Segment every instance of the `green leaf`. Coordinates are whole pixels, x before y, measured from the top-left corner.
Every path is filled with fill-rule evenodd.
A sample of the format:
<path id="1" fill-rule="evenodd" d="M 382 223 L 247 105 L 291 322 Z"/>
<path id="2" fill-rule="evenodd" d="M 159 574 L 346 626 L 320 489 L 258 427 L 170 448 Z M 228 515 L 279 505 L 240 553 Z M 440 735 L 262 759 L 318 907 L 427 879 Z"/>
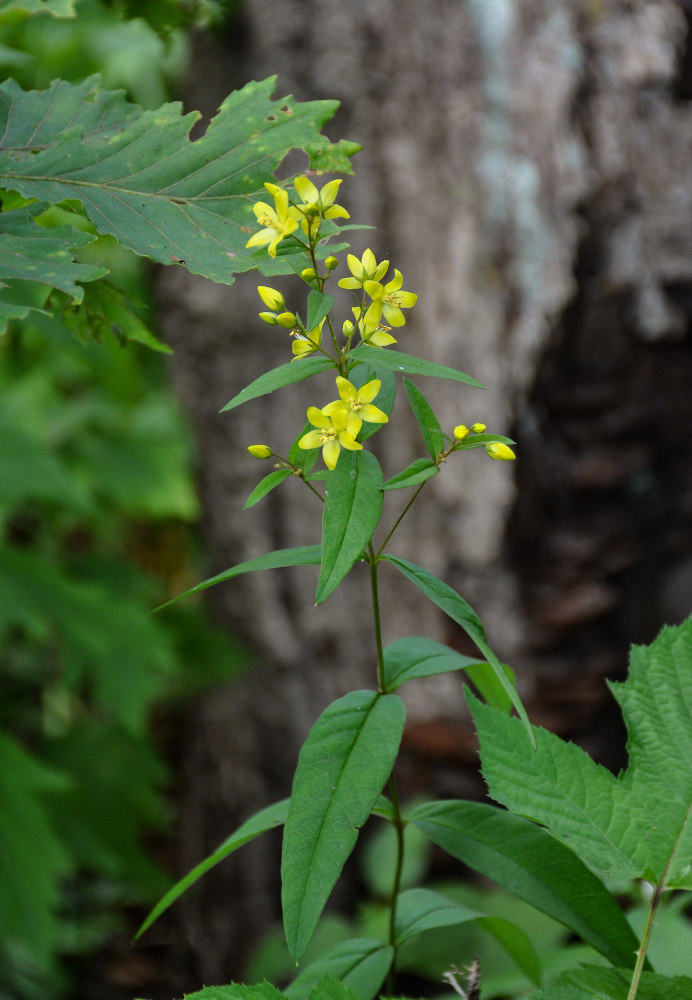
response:
<path id="1" fill-rule="evenodd" d="M 227 96 L 203 136 L 191 143 L 188 133 L 201 116 L 196 112 L 183 115 L 178 102 L 148 112 L 127 101 L 122 92 L 103 91 L 96 76 L 75 85 L 60 80 L 45 91 L 24 92 L 13 80 L 0 85 L 0 184 L 27 197 L 55 203 L 68 199 L 79 200 L 97 231 L 115 236 L 124 246 L 164 264 L 184 260 L 187 269 L 223 283 L 232 283 L 233 275 L 271 261 L 265 248 L 246 250 L 247 236 L 258 228 L 252 205 L 268 196 L 263 185 L 291 149 L 309 147 L 317 155 L 331 145 L 318 131 L 339 106 L 337 101 L 295 102 L 292 97 L 271 101 L 276 78 L 251 83 Z M 338 169 L 349 171 L 348 159 L 341 154 Z"/>
<path id="2" fill-rule="evenodd" d="M 524 931 L 514 923 L 501 917 L 493 916 L 485 916 L 477 919 L 476 923 L 494 938 L 512 958 L 517 965 L 535 985 L 540 985 L 542 977 L 540 962 L 530 939 Z"/>
<path id="3" fill-rule="evenodd" d="M 480 382 L 468 375 L 457 370 L 398 351 L 374 347 L 367 344 L 361 344 L 348 353 L 348 361 L 355 360 L 364 361 L 375 367 L 387 368 L 392 371 L 416 375 L 425 375 L 458 382 L 479 388 L 485 388 Z"/>
<path id="4" fill-rule="evenodd" d="M 310 1000 L 358 1000 L 357 995 L 340 981 L 335 979 L 331 976 L 326 976 L 315 985 L 310 994 Z"/>
<path id="5" fill-rule="evenodd" d="M 482 653 L 494 671 L 502 687 L 519 715 L 533 745 L 534 737 L 526 712 L 513 686 L 510 682 L 505 671 L 489 645 L 481 621 L 467 602 L 448 585 L 427 571 L 406 560 L 385 554 L 382 559 L 389 561 L 453 620 L 462 627 Z"/>
<path id="6" fill-rule="evenodd" d="M 334 590 L 348 573 L 372 537 L 381 517 L 383 497 L 382 488 L 383 475 L 378 461 L 373 454 L 365 450 L 357 452 L 342 450 L 335 469 L 328 476 L 322 526 L 323 531 L 322 560 L 316 595 L 316 604 L 323 602 Z"/>
<path id="7" fill-rule="evenodd" d="M 396 942 L 399 947 L 410 939 L 423 932 L 445 926 L 456 925 L 474 920 L 481 915 L 477 911 L 471 910 L 435 892 L 424 889 L 411 889 L 400 894 L 397 900 L 396 917 Z"/>
<path id="8" fill-rule="evenodd" d="M 306 329 L 310 331 L 318 327 L 321 321 L 327 316 L 334 304 L 334 298 L 328 295 L 314 290 L 308 295 Z"/>
<path id="9" fill-rule="evenodd" d="M 203 989 L 192 994 L 184 994 L 184 1000 L 283 1000 L 283 994 L 271 984 L 266 982 L 251 986 L 243 984 L 232 983 L 227 985 L 221 986 L 204 987 Z"/>
<path id="10" fill-rule="evenodd" d="M 416 824 L 429 839 L 455 857 L 559 922 L 581 937 L 617 966 L 632 967 L 638 941 L 614 899 L 599 880 L 575 854 L 539 827 L 522 818 L 485 804 L 460 801 L 424 803 L 407 816 L 408 821 Z"/>
<path id="11" fill-rule="evenodd" d="M 367 820 L 392 769 L 399 747 L 405 719 L 405 709 L 398 696 L 355 690 L 328 707 L 316 722 L 300 752 L 284 834 L 282 861 L 282 898 L 286 939 L 290 953 L 297 962 L 304 954 L 323 908 L 356 841 L 359 829 Z"/>
<path id="12" fill-rule="evenodd" d="M 434 462 L 428 459 L 422 458 L 414 460 L 408 467 L 385 482 L 383 486 L 383 490 L 389 490 L 412 487 L 424 482 L 438 474 L 439 468 Z"/>
<path id="13" fill-rule="evenodd" d="M 188 596 L 245 573 L 254 571 L 304 565 L 318 565 L 321 560 L 321 548 L 318 544 L 277 550 L 252 559 L 230 568 L 198 584 L 153 610 L 158 611 L 164 609 Z"/>
<path id="14" fill-rule="evenodd" d="M 80 305 L 72 305 L 58 293 L 52 293 L 47 306 L 59 314 L 62 321 L 78 338 L 84 340 L 89 336 L 99 341 L 108 333 L 112 334 L 119 342 L 128 341 L 138 342 L 156 351 L 171 354 L 172 350 L 156 338 L 135 313 L 130 302 L 124 292 L 103 280 L 87 284 L 83 290 L 84 295 Z"/>
<path id="15" fill-rule="evenodd" d="M 506 692 L 505 687 L 500 682 L 494 669 L 488 663 L 477 663 L 466 668 L 467 676 L 487 704 L 507 714 L 512 714 L 512 703 Z M 516 687 L 515 674 L 509 666 L 502 664 L 508 680 L 512 686 Z"/>
<path id="16" fill-rule="evenodd" d="M 42 13 L 48 14 L 56 18 L 73 18 L 77 15 L 74 6 L 76 0 L 51 0 L 47 2 L 43 0 L 0 0 L 0 23 L 11 23 L 26 17 Z"/>
<path id="17" fill-rule="evenodd" d="M 4 505 L 17 503 L 28 499 L 50 501 L 84 512 L 88 510 L 87 498 L 75 485 L 71 477 L 48 445 L 19 426 L 10 415 L 0 414 L 0 500 Z"/>
<path id="18" fill-rule="evenodd" d="M 262 479 L 252 491 L 245 503 L 243 509 L 249 509 L 282 482 L 293 475 L 292 470 L 287 468 L 281 468 L 270 473 Z"/>
<path id="19" fill-rule="evenodd" d="M 631 976 L 627 971 L 591 966 L 586 966 L 579 969 L 563 973 L 549 988 L 529 995 L 525 1000 L 591 1000 L 602 997 L 606 1000 L 628 1000 Z M 649 972 L 643 972 L 637 993 L 637 1000 L 692 1000 L 692 979 L 684 976 L 670 977 Z"/>
<path id="20" fill-rule="evenodd" d="M 404 386 L 411 408 L 431 457 L 434 460 L 445 449 L 445 436 L 433 411 L 422 392 L 409 380 L 404 378 Z"/>
<path id="21" fill-rule="evenodd" d="M 315 985 L 327 975 L 334 977 L 355 993 L 359 1000 L 372 1000 L 377 994 L 390 968 L 394 954 L 393 948 L 384 944 L 377 939 L 349 939 L 326 952 L 302 971 L 284 991 L 286 1000 L 308 1000 Z"/>
<path id="22" fill-rule="evenodd" d="M 141 925 L 135 936 L 135 941 L 154 923 L 156 919 L 178 899 L 183 893 L 201 878 L 204 874 L 246 843 L 267 831 L 285 823 L 290 800 L 285 799 L 263 809 L 245 822 L 232 834 L 210 855 L 191 870 L 184 878 L 177 882 L 155 906 Z"/>
<path id="23" fill-rule="evenodd" d="M 220 412 L 224 412 L 234 408 L 252 399 L 257 398 L 272 392 L 276 389 L 301 381 L 334 367 L 333 362 L 326 358 L 317 357 L 313 355 L 286 364 L 272 370 L 259 377 L 242 390 L 225 405 Z"/>
<path id="24" fill-rule="evenodd" d="M 692 756 L 692 619 L 680 626 L 665 629 L 649 647 L 633 647 L 628 681 L 610 686 L 622 709 L 628 731 L 629 767 L 618 778 L 594 762 L 583 750 L 542 729 L 534 729 L 538 752 L 525 752 L 512 719 L 470 699 L 479 735 L 483 770 L 491 795 L 506 806 L 546 826 L 554 836 L 564 841 L 592 867 L 615 878 L 645 878 L 655 884 L 663 879 L 665 888 L 692 888 L 692 773 L 687 765 Z"/>
<path id="25" fill-rule="evenodd" d="M 13 279 L 36 282 L 59 289 L 77 303 L 82 301 L 84 290 L 78 281 L 91 282 L 108 273 L 107 269 L 98 265 L 76 263 L 73 252 L 93 241 L 95 236 L 66 226 L 46 228 L 37 224 L 34 218 L 48 207 L 44 203 L 30 205 L 11 211 L 0 212 L 0 283 L 4 286 L 7 281 Z"/>
<path id="26" fill-rule="evenodd" d="M 460 654 L 443 644 L 423 637 L 404 637 L 390 644 L 384 650 L 385 688 L 390 692 L 395 690 L 402 684 L 409 680 L 461 670 L 468 670 L 471 666 L 478 665 L 478 660 Z"/>

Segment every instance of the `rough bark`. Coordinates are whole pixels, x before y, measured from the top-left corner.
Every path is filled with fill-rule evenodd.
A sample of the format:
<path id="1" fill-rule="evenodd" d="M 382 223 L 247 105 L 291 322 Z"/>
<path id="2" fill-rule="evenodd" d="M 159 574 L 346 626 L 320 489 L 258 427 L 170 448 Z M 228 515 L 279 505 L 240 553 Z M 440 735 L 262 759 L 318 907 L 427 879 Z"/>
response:
<path id="1" fill-rule="evenodd" d="M 449 465 L 408 519 L 397 549 L 454 584 L 482 616 L 493 645 L 518 671 L 520 689 L 539 720 L 580 739 L 601 758 L 616 764 L 622 751 L 603 678 L 622 671 L 628 642 L 650 640 L 664 620 L 680 620 L 692 606 L 690 332 L 692 305 L 692 60 L 688 51 L 689 6 L 681 0 L 466 0 L 320 0 L 245 0 L 223 38 L 197 38 L 185 104 L 212 113 L 224 93 L 248 80 L 278 74 L 278 91 L 304 99 L 337 97 L 343 105 L 329 132 L 362 142 L 354 177 L 341 189 L 354 217 L 378 228 L 353 240 L 392 260 L 420 299 L 400 337 L 400 348 L 470 372 L 489 387 L 483 392 L 435 383 L 435 408 L 444 426 L 477 420 L 517 437 L 520 459 L 515 470 L 475 452 Z M 185 866 L 192 863 L 254 809 L 287 794 L 299 744 L 321 709 L 334 697 L 371 679 L 370 617 L 358 585 L 348 583 L 315 611 L 309 569 L 255 575 L 209 593 L 214 612 L 256 650 L 257 665 L 244 682 L 200 702 L 190 723 L 188 766 L 183 799 Z M 240 508 L 262 469 L 247 458 L 244 446 L 255 441 L 283 444 L 314 390 L 281 393 L 226 415 L 217 411 L 236 391 L 271 364 L 286 361 L 286 343 L 257 322 L 256 282 L 247 278 L 226 289 L 169 268 L 158 282 L 167 339 L 176 348 L 175 379 L 199 434 L 199 472 L 213 572 L 272 548 L 315 541 L 318 515 L 295 481 L 246 514 Z M 206 982 L 230 978 L 277 910 L 276 842 L 269 841 L 219 875 L 189 905 L 186 924 Z M 457 680 L 410 691 L 404 774 L 410 789 L 461 796 L 477 786 L 461 765 L 474 755 Z M 465 649 L 463 640 L 398 580 L 385 580 L 386 640 L 408 633 L 444 638 Z M 401 405 L 387 430 L 386 472 L 422 454 L 417 432 Z"/>

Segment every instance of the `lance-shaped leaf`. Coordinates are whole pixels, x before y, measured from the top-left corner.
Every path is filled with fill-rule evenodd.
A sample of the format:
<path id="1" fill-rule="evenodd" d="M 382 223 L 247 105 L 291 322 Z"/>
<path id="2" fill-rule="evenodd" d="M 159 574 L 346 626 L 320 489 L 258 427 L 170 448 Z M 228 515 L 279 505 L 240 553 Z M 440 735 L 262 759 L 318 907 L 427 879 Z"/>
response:
<path id="1" fill-rule="evenodd" d="M 321 603 L 330 595 L 348 573 L 372 537 L 381 517 L 383 497 L 382 489 L 383 475 L 379 463 L 372 453 L 364 450 L 357 452 L 342 450 L 335 469 L 330 473 L 327 482 L 323 523 L 322 564 L 317 588 L 316 603 Z"/>
<path id="2" fill-rule="evenodd" d="M 409 379 L 404 379 L 404 387 L 415 418 L 432 459 L 434 459 L 444 450 L 445 438 L 438 420 L 422 392 Z"/>
<path id="3" fill-rule="evenodd" d="M 361 344 L 348 353 L 349 360 L 363 361 L 375 367 L 387 368 L 394 372 L 417 375 L 424 375 L 463 383 L 478 388 L 485 388 L 479 381 L 468 375 L 453 368 L 436 363 L 397 351 L 379 348 L 366 344 Z"/>
<path id="4" fill-rule="evenodd" d="M 692 619 L 680 626 L 665 629 L 649 647 L 633 647 L 628 681 L 610 686 L 622 709 L 628 732 L 629 766 L 619 778 L 595 763 L 583 750 L 542 729 L 535 729 L 537 752 L 524 752 L 514 721 L 469 697 L 480 738 L 483 770 L 491 795 L 514 811 L 540 822 L 596 869 L 617 878 L 643 878 L 669 888 L 692 888 L 692 771 L 688 766 L 692 755 Z"/>
<path id="5" fill-rule="evenodd" d="M 403 470 L 388 480 L 383 485 L 383 490 L 392 490 L 396 489 L 407 488 L 418 485 L 438 474 L 439 468 L 434 462 L 429 459 L 420 458 L 416 460 Z"/>
<path id="6" fill-rule="evenodd" d="M 382 558 L 390 562 L 408 579 L 418 587 L 434 603 L 458 624 L 462 627 L 482 653 L 485 660 L 491 665 L 501 686 L 519 715 L 529 736 L 531 747 L 534 740 L 532 729 L 522 703 L 505 670 L 490 647 L 481 622 L 469 604 L 446 583 L 420 567 L 406 560 L 385 554 Z"/>
<path id="7" fill-rule="evenodd" d="M 380 695 L 371 691 L 355 691 L 338 700 L 328 707 L 316 722 L 300 752 L 284 834 L 282 861 L 282 897 L 285 932 L 289 951 L 297 962 L 302 957 L 333 887 L 356 842 L 359 829 L 369 816 L 392 769 L 400 744 L 405 718 L 404 705 L 396 695 Z"/>
<path id="8" fill-rule="evenodd" d="M 575 854 L 539 827 L 524 819 L 486 804 L 452 800 L 422 804 L 406 817 L 433 842 L 461 861 L 572 930 L 617 966 L 632 967 L 638 943 L 637 938 L 613 898 L 600 881 Z M 518 743 L 526 740 L 518 733 Z"/>
<path id="9" fill-rule="evenodd" d="M 397 900 L 395 929 L 397 945 L 401 945 L 418 934 L 445 926 L 452 926 L 471 921 L 483 915 L 432 891 L 418 888 L 408 890 L 400 894 Z"/>
<path id="10" fill-rule="evenodd" d="M 384 650 L 384 673 L 386 690 L 391 692 L 407 681 L 414 679 L 467 669 L 479 663 L 478 659 L 471 658 L 458 653 L 446 645 L 424 637 L 411 636 L 402 638 L 388 645 Z"/>
<path id="11" fill-rule="evenodd" d="M 327 975 L 337 979 L 354 993 L 359 1000 L 371 1000 L 378 992 L 390 968 L 394 953 L 393 948 L 375 939 L 363 938 L 349 940 L 330 949 L 304 969 L 284 991 L 287 1000 L 308 1000 L 317 984 Z"/>
<path id="12" fill-rule="evenodd" d="M 277 550 L 252 559 L 230 568 L 198 584 L 155 609 L 157 611 L 161 610 L 188 596 L 245 573 L 262 570 L 304 565 L 316 565 L 320 563 L 321 557 L 321 546 L 313 545 Z"/>
<path id="13" fill-rule="evenodd" d="M 330 311 L 334 303 L 333 297 L 323 293 L 314 290 L 308 295 L 306 329 L 309 331 L 317 327 Z"/>
<path id="14" fill-rule="evenodd" d="M 315 356 L 309 356 L 273 369 L 260 376 L 238 393 L 222 408 L 221 412 L 232 409 L 250 400 L 270 393 L 277 389 L 306 379 L 314 375 L 333 368 L 333 364 L 329 359 Z"/>
<path id="15" fill-rule="evenodd" d="M 335 154 L 331 168 L 350 173 L 348 156 L 358 150 L 356 145 L 333 147 L 319 131 L 339 106 L 336 101 L 295 102 L 292 97 L 271 100 L 276 78 L 250 83 L 226 98 L 203 136 L 191 143 L 188 133 L 200 116 L 196 111 L 184 115 L 178 102 L 148 112 L 126 100 L 123 93 L 103 91 L 96 76 L 77 84 L 58 81 L 45 91 L 24 92 L 13 80 L 0 85 L 0 185 L 28 197 L 53 203 L 78 199 L 98 232 L 111 234 L 134 252 L 166 264 L 181 260 L 189 270 L 223 283 L 232 283 L 233 275 L 270 261 L 265 249 L 246 250 L 247 236 L 258 228 L 252 205 L 268 197 L 263 185 L 291 149 L 306 148 L 314 158 L 329 149 Z"/>
<path id="16" fill-rule="evenodd" d="M 244 823 L 219 846 L 215 851 L 196 866 L 170 889 L 155 906 L 141 925 L 135 936 L 136 941 L 155 921 L 168 908 L 189 888 L 194 884 L 207 872 L 246 843 L 267 831 L 283 824 L 288 812 L 289 800 L 285 799 L 260 811 Z"/>
<path id="17" fill-rule="evenodd" d="M 245 503 L 243 509 L 248 509 L 253 506 L 261 499 L 278 486 L 282 482 L 293 475 L 292 471 L 286 468 L 282 468 L 274 471 L 263 478 L 252 491 Z"/>

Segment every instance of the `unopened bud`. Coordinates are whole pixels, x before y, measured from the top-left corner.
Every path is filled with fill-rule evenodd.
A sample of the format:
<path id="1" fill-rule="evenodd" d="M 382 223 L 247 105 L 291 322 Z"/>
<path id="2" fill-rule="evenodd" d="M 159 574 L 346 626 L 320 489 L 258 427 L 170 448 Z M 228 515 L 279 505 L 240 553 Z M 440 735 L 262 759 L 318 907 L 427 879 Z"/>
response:
<path id="1" fill-rule="evenodd" d="M 486 429 L 486 425 L 483 423 L 477 422 L 479 423 L 474 423 L 471 427 L 471 431 L 475 434 L 483 433 Z"/>
<path id="2" fill-rule="evenodd" d="M 273 325 L 277 325 L 278 320 L 276 315 L 272 312 L 260 312 L 259 317 L 266 323 Z"/>
<path id="3" fill-rule="evenodd" d="M 349 338 L 353 336 L 355 332 L 355 326 L 351 321 L 345 320 L 342 326 L 342 332 L 345 337 Z"/>
<path id="4" fill-rule="evenodd" d="M 313 281 L 317 276 L 317 273 L 314 268 L 309 267 L 301 271 L 301 278 L 306 281 L 309 282 Z"/>
<path id="5" fill-rule="evenodd" d="M 279 291 L 267 286 L 258 286 L 258 293 L 268 309 L 277 312 L 283 311 L 285 307 L 285 301 L 283 296 Z"/>
<path id="6" fill-rule="evenodd" d="M 256 444 L 254 445 L 250 445 L 247 450 L 257 459 L 267 459 L 271 457 L 273 453 L 269 446 L 262 444 Z"/>
<path id="7" fill-rule="evenodd" d="M 455 440 L 461 441 L 465 439 L 469 434 L 469 430 L 464 424 L 455 426 L 453 432 Z"/>
<path id="8" fill-rule="evenodd" d="M 516 456 L 513 450 L 505 444 L 500 442 L 486 444 L 485 448 L 488 455 L 495 460 L 508 461 L 515 460 Z"/>
<path id="9" fill-rule="evenodd" d="M 325 258 L 324 263 L 327 269 L 331 271 L 338 267 L 339 261 L 335 256 L 331 255 Z"/>
<path id="10" fill-rule="evenodd" d="M 297 320 L 296 315 L 288 310 L 278 315 L 276 320 L 279 326 L 290 329 L 296 326 Z"/>

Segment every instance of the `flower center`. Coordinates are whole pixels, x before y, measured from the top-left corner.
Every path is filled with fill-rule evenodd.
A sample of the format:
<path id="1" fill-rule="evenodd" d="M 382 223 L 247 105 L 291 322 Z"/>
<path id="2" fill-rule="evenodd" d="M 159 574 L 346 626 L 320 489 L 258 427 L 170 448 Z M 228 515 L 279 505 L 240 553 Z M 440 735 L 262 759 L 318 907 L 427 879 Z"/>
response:
<path id="1" fill-rule="evenodd" d="M 325 444 L 332 440 L 336 437 L 336 430 L 333 428 L 322 428 L 321 431 L 322 436 L 323 444 Z"/>

